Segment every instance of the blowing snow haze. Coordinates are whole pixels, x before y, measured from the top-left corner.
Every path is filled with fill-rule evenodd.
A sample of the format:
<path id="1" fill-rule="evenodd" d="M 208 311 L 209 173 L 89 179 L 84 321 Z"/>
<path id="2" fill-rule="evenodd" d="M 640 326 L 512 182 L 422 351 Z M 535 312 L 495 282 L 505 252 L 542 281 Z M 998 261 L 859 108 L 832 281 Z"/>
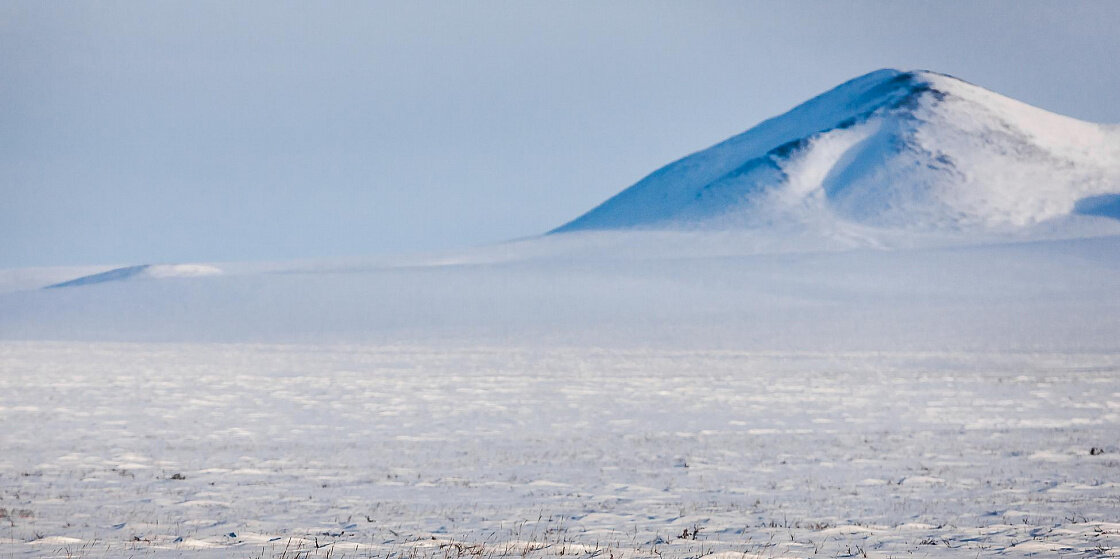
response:
<path id="1" fill-rule="evenodd" d="M 666 166 L 554 232 L 632 228 L 761 228 L 768 225 L 795 223 L 811 226 L 835 222 L 914 231 L 959 230 L 1012 231 L 1084 213 L 1116 218 L 1120 187 L 1120 128 L 1090 123 L 1044 111 L 947 75 L 931 72 L 884 69 L 853 79 L 739 135 Z"/>

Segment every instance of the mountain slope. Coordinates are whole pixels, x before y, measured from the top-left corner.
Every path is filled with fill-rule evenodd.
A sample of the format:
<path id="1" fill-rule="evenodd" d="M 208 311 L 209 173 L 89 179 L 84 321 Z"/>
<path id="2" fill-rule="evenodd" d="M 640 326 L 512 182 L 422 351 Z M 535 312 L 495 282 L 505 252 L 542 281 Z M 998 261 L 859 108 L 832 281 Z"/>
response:
<path id="1" fill-rule="evenodd" d="M 896 229 L 927 230 L 1015 230 L 1077 213 L 1085 207 L 1097 210 L 1082 213 L 1116 217 L 1092 200 L 1115 200 L 1109 196 L 1120 192 L 1120 131 L 1116 127 L 1085 122 L 1044 111 L 949 76 L 924 71 L 908 72 L 886 69 L 856 78 L 748 131 L 664 167 L 554 232 L 597 229 L 650 228 L 737 228 L 789 223 L 809 224 L 843 222 Z"/>

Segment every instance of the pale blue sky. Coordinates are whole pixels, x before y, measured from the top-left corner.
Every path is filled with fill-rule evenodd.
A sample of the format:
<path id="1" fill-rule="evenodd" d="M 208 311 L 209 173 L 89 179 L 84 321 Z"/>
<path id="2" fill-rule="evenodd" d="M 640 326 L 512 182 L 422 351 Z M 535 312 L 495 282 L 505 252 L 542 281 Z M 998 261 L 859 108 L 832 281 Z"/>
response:
<path id="1" fill-rule="evenodd" d="M 376 4 L 243 2 L 8 2 L 0 9 L 0 267 L 307 258 L 455 248 L 541 233 L 575 217 L 664 164 L 735 134 L 851 77 L 882 67 L 921 68 L 945 72 L 1053 111 L 1093 121 L 1120 122 L 1120 3 L 978 2 L 567 3 L 469 2 Z"/>

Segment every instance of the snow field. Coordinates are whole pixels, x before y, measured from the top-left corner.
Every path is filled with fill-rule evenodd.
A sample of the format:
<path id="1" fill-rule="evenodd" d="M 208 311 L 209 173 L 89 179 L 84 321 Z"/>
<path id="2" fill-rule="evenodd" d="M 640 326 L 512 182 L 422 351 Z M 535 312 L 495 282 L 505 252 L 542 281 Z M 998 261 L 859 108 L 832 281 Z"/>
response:
<path id="1" fill-rule="evenodd" d="M 1120 446 L 1120 354 L 1113 352 L 767 352 L 538 346 L 153 344 L 3 341 L 0 357 L 0 556 L 381 557 L 658 557 L 1116 556 L 1120 547 Z"/>

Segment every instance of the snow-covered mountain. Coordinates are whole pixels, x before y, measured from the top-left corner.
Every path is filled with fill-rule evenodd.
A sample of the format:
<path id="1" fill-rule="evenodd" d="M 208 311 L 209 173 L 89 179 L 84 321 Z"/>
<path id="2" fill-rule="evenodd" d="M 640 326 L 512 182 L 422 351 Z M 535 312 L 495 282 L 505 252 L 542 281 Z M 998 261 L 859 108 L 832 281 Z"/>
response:
<path id="1" fill-rule="evenodd" d="M 953 230 L 1014 231 L 1080 214 L 1120 218 L 1120 127 L 1084 122 L 1034 107 L 944 74 L 884 69 L 856 78 L 728 140 L 663 167 L 597 207 L 553 232 L 610 229 L 748 228 L 780 224 L 844 224 L 920 231 Z"/>

